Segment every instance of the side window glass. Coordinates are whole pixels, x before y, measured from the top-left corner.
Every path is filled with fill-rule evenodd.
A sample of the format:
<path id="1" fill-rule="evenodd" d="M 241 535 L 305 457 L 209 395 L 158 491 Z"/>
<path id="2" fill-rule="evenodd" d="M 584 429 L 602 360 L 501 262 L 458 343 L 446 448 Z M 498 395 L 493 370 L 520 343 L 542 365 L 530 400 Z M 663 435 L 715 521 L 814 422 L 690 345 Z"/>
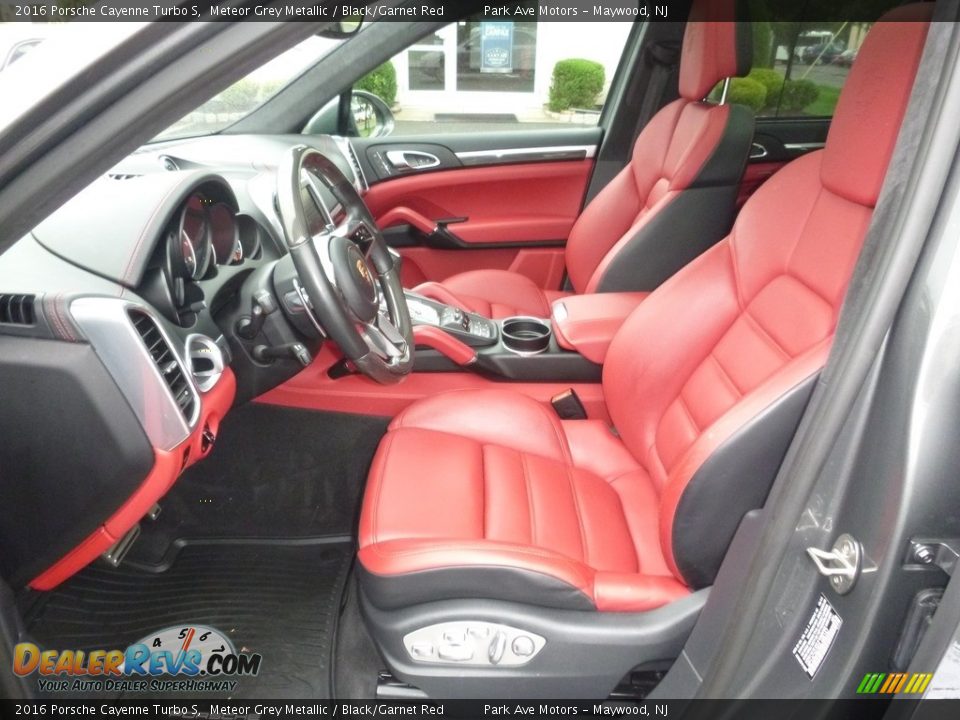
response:
<path id="1" fill-rule="evenodd" d="M 629 22 L 536 22 L 469 20 L 455 22 L 416 42 L 355 84 L 354 120 L 361 135 L 385 135 L 385 124 L 393 134 L 404 135 L 546 129 L 572 125 L 587 126 L 596 124 L 631 29 Z M 375 113 L 366 105 L 378 106 Z"/>
<path id="2" fill-rule="evenodd" d="M 754 42 L 754 59 L 752 71 L 744 78 L 736 78 L 731 83 L 728 100 L 751 107 L 758 117 L 798 118 L 807 117 L 832 117 L 841 90 L 871 23 L 759 22 L 752 23 Z"/>
<path id="3" fill-rule="evenodd" d="M 768 95 L 761 114 L 782 117 L 832 117 L 839 95 L 871 23 L 862 22 L 846 23 L 757 23 L 755 35 L 760 34 L 758 45 L 767 51 L 760 64 L 755 63 L 753 74 L 766 88 Z"/>
<path id="4" fill-rule="evenodd" d="M 753 68 L 747 77 L 732 80 L 729 97 L 732 101 L 751 106 L 759 117 L 792 118 L 831 118 L 851 68 L 874 21 L 887 10 L 899 4 L 899 0 L 872 0 L 868 4 L 851 0 L 797 3 L 792 0 L 749 0 L 749 12 L 752 22 L 754 57 Z"/>

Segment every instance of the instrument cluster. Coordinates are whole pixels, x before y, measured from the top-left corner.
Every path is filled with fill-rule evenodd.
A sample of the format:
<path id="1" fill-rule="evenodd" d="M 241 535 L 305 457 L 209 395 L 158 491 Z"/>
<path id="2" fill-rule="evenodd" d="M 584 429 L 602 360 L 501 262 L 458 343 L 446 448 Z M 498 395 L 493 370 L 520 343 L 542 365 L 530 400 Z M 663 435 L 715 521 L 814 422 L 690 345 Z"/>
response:
<path id="1" fill-rule="evenodd" d="M 155 254 L 153 268 L 142 290 L 146 298 L 171 320 L 184 327 L 191 327 L 197 313 L 210 302 L 202 286 L 225 271 L 239 271 L 262 256 L 265 231 L 255 219 L 238 212 L 235 198 L 228 185 L 217 182 L 209 182 L 192 191 L 177 207 L 167 224 L 163 239 Z"/>

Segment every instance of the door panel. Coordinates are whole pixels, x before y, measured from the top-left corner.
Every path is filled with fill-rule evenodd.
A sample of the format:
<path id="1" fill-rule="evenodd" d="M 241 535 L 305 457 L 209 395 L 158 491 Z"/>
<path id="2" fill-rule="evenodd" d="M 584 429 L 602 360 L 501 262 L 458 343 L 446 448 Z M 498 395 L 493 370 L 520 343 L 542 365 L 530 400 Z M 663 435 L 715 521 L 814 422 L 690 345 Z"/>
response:
<path id="1" fill-rule="evenodd" d="M 827 117 L 809 118 L 789 118 L 759 117 L 756 122 L 756 128 L 749 162 L 742 180 L 737 202 L 739 209 L 767 179 L 788 162 L 809 152 L 822 148 L 825 143 L 831 119 Z"/>
<path id="2" fill-rule="evenodd" d="M 602 137 L 603 129 L 595 126 L 568 128 L 495 132 L 445 133 L 440 129 L 434 134 L 351 139 L 367 178 L 371 185 L 406 175 L 423 174 L 460 167 L 513 164 L 528 162 L 570 160 L 592 158 Z M 410 151 L 426 152 L 435 155 L 440 162 L 436 165 L 417 167 L 398 167 L 387 158 L 388 153 Z"/>
<path id="3" fill-rule="evenodd" d="M 478 269 L 501 269 L 524 274 L 540 287 L 559 290 L 564 276 L 565 261 L 562 247 L 520 249 L 514 248 L 465 250 L 446 250 L 419 246 L 400 248 L 403 259 L 401 277 L 404 287 L 410 288 L 427 281 L 441 281 L 457 273 Z"/>
<path id="4" fill-rule="evenodd" d="M 387 227 L 401 223 L 410 224 L 424 235 L 423 244 L 447 242 L 449 249 L 467 249 L 474 244 L 483 247 L 523 244 L 556 244 L 565 241 L 577 217 L 592 166 L 591 159 L 550 163 L 532 163 L 452 170 L 406 177 L 372 186 L 364 198 L 378 222 Z M 436 226 L 448 221 L 446 237 L 430 238 Z"/>
<path id="5" fill-rule="evenodd" d="M 765 162 L 786 162 L 813 150 L 822 148 L 825 143 L 830 124 L 830 118 L 757 118 L 754 145 L 750 159 Z"/>
<path id="6" fill-rule="evenodd" d="M 402 138 L 359 140 L 354 143 L 371 185 L 364 198 L 389 243 L 404 256 L 403 279 L 407 287 L 429 280 L 440 281 L 459 272 L 480 269 L 504 269 L 524 274 L 542 288 L 559 289 L 564 274 L 563 247 L 580 211 L 593 167 L 593 156 L 602 131 L 598 127 L 573 130 L 495 133 L 422 137 L 410 142 Z M 413 153 L 421 152 L 439 160 L 418 166 Z M 403 153 L 410 153 L 409 167 L 404 167 Z"/>
<path id="7" fill-rule="evenodd" d="M 737 207 L 738 211 L 755 191 L 778 170 L 786 164 L 785 162 L 776 162 L 750 161 L 746 168 L 741 182 L 737 199 Z"/>

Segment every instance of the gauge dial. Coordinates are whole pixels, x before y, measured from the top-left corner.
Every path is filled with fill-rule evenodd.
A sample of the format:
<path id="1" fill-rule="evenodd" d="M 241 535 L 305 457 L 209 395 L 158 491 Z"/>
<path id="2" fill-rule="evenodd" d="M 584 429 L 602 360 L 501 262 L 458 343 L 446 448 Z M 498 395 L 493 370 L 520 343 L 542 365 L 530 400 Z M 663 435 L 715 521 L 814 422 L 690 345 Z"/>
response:
<path id="1" fill-rule="evenodd" d="M 232 209 L 224 203 L 218 203 L 208 207 L 208 215 L 212 245 L 216 263 L 220 265 L 238 265 L 244 260 L 244 249 L 241 243 L 236 220 Z"/>
<path id="2" fill-rule="evenodd" d="M 188 198 L 182 211 L 178 235 L 172 253 L 173 269 L 179 276 L 189 280 L 198 280 L 206 272 L 211 252 L 210 224 L 205 199 L 198 193 Z"/>

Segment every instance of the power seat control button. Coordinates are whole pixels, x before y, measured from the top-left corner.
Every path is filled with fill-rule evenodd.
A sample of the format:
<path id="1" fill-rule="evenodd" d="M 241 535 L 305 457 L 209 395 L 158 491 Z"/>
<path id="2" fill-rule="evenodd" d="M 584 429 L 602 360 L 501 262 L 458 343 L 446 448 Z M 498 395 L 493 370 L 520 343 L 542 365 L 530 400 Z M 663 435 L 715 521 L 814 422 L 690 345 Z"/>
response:
<path id="1" fill-rule="evenodd" d="M 494 636 L 489 645 L 488 654 L 489 659 L 492 664 L 499 664 L 503 657 L 504 652 L 506 648 L 507 642 L 506 636 L 504 632 L 498 631 Z"/>
<path id="2" fill-rule="evenodd" d="M 414 657 L 420 659 L 429 659 L 435 657 L 435 648 L 431 643 L 425 642 L 420 642 L 411 646 L 411 652 Z"/>
<path id="3" fill-rule="evenodd" d="M 525 635 L 520 635 L 514 639 L 511 648 L 514 654 L 520 657 L 529 657 L 535 652 L 535 645 L 532 639 Z"/>
<path id="4" fill-rule="evenodd" d="M 467 662 L 473 659 L 474 651 L 472 646 L 463 644 L 446 644 L 439 646 L 438 655 L 441 660 L 456 662 Z"/>
<path id="5" fill-rule="evenodd" d="M 455 630 L 451 631 L 447 631 L 443 633 L 443 639 L 445 643 L 455 645 L 464 645 L 467 641 L 467 633 L 463 630 Z"/>

